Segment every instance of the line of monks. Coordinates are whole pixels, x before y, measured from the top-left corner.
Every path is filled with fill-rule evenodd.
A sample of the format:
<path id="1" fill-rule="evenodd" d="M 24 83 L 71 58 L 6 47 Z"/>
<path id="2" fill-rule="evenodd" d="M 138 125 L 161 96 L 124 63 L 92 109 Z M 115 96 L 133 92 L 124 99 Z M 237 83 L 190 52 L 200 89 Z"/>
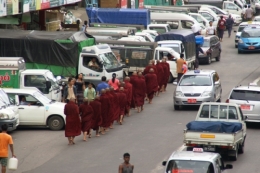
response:
<path id="1" fill-rule="evenodd" d="M 109 129 L 113 129 L 113 125 L 116 120 L 121 126 L 125 115 L 130 116 L 130 109 L 137 109 L 138 114 L 144 109 L 143 107 L 146 99 L 151 104 L 153 99 L 155 95 L 159 96 L 160 92 L 165 92 L 167 86 L 168 80 L 170 73 L 170 69 L 169 65 L 164 57 L 161 62 L 159 60 L 155 65 L 155 61 L 150 61 L 149 65 L 145 68 L 143 72 L 140 70 L 133 72 L 132 77 L 127 77 L 121 82 L 118 90 L 116 90 L 112 87 L 101 90 L 100 96 L 96 96 L 95 100 L 90 100 L 84 99 L 84 103 L 78 107 L 75 103 L 75 99 L 73 98 L 65 105 L 64 112 L 66 118 L 65 137 L 68 137 L 69 145 L 75 144 L 74 141 L 75 136 L 79 136 L 83 131 L 83 140 L 87 142 L 87 136 L 91 139 L 91 129 L 96 130 L 96 136 L 100 136 L 100 133 L 105 134 Z"/>

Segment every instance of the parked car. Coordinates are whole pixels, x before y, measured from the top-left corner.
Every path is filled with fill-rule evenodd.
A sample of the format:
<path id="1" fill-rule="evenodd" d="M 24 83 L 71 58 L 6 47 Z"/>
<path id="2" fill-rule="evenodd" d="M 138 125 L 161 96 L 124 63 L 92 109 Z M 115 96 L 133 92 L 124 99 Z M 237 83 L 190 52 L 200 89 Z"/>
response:
<path id="1" fill-rule="evenodd" d="M 22 125 L 44 126 L 48 126 L 51 130 L 60 130 L 64 127 L 65 123 L 65 119 L 64 110 L 65 103 L 57 102 L 48 98 L 42 93 L 38 90 L 30 89 L 10 89 L 4 88 L 4 90 L 7 94 L 10 100 L 11 104 L 16 105 L 14 104 L 18 105 L 19 121 L 21 126 Z M 18 95 L 19 99 L 17 101 L 17 97 Z"/>
<path id="2" fill-rule="evenodd" d="M 199 53 L 199 62 L 207 62 L 205 63 L 210 64 L 212 61 L 212 59 L 216 59 L 214 60 L 219 61 L 221 56 L 221 45 L 219 40 L 217 36 L 213 35 L 208 36 L 204 37 L 204 42 L 201 48 L 205 52 L 207 52 L 207 55 Z"/>

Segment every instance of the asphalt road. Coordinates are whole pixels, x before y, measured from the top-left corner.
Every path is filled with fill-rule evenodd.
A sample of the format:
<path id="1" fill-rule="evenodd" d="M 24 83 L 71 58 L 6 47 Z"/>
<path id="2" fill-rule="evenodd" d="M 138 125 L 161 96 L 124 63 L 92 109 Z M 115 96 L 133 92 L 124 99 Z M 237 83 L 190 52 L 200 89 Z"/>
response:
<path id="1" fill-rule="evenodd" d="M 163 168 L 160 163 L 169 157 L 172 152 L 182 146 L 183 142 L 183 130 L 188 122 L 195 119 L 198 108 L 196 107 L 187 110 L 173 111 L 173 101 L 172 96 L 174 87 L 171 83 L 167 88 L 167 92 L 162 94 L 160 97 L 155 98 L 152 105 L 146 104 L 143 112 L 138 114 L 133 109 L 131 117 L 126 117 L 123 126 L 117 125 L 106 134 L 99 137 L 93 137 L 86 142 L 82 142 L 82 136 L 75 138 L 76 145 L 70 146 L 67 145 L 67 140 L 64 136 L 64 131 L 50 131 L 45 128 L 21 128 L 12 133 L 15 145 L 15 153 L 19 160 L 19 168 L 15 173 L 84 173 L 100 173 L 104 172 L 109 173 L 114 173 L 118 172 L 118 166 L 122 161 L 122 154 L 128 151 L 131 155 L 131 162 L 135 167 L 134 173 L 163 173 Z M 255 53 L 251 54 L 237 54 L 237 49 L 234 48 L 234 32 L 232 38 L 228 39 L 225 33 L 222 46 L 223 51 L 220 62 L 214 62 L 210 65 L 201 65 L 199 69 L 214 69 L 218 71 L 222 84 L 222 101 L 225 101 L 232 87 L 242 84 L 246 85 L 260 76 L 260 71 L 259 54 Z M 234 168 L 227 172 L 234 173 L 240 173 L 245 172 L 256 173 L 260 172 L 258 166 L 260 150 L 258 146 L 260 126 L 255 123 L 248 126 L 245 153 L 239 156 L 238 160 L 234 162 L 226 161 L 233 164 Z"/>

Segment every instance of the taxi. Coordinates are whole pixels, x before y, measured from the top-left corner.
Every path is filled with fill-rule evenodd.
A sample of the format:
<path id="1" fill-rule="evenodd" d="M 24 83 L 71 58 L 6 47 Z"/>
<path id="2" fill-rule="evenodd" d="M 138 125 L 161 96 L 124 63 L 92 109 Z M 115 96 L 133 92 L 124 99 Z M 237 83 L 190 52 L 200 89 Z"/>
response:
<path id="1" fill-rule="evenodd" d="M 235 33 L 236 31 L 235 44 L 235 48 L 237 48 L 238 44 L 238 42 L 240 38 L 242 32 L 245 27 L 255 25 L 259 25 L 260 27 L 260 21 L 249 21 L 247 22 L 243 22 L 239 25 L 238 30 L 234 30 Z"/>
<path id="2" fill-rule="evenodd" d="M 260 51 L 260 26 L 258 25 L 253 25 L 255 26 L 248 25 L 250 26 L 245 27 L 241 34 L 240 38 L 238 42 L 238 53 L 251 52 Z"/>
<path id="3" fill-rule="evenodd" d="M 181 106 L 199 105 L 203 103 L 204 102 L 221 102 L 222 87 L 221 86 L 220 78 L 218 74 L 215 70 L 193 70 L 191 71 L 187 71 L 182 77 L 179 82 L 179 83 L 174 82 L 173 84 L 176 85 L 176 89 L 175 89 L 173 97 L 174 107 L 175 110 L 179 110 Z"/>
<path id="4" fill-rule="evenodd" d="M 230 163 L 225 166 L 221 156 L 218 153 L 204 152 L 202 148 L 194 148 L 193 151 L 177 151 L 173 152 L 168 161 L 163 161 L 161 165 L 166 166 L 165 171 L 165 173 L 221 173 L 225 172 L 226 169 L 232 169 L 233 167 Z"/>

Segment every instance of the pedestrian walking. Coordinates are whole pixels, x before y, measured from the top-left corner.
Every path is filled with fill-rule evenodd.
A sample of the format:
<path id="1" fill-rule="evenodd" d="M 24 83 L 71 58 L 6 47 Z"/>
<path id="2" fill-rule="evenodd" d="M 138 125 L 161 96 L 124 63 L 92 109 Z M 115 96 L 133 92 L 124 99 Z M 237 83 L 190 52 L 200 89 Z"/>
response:
<path id="1" fill-rule="evenodd" d="M 86 141 L 87 141 L 87 134 L 89 138 L 91 138 L 91 134 L 92 120 L 94 116 L 94 112 L 92 107 L 89 104 L 89 100 L 86 98 L 84 98 L 84 103 L 80 105 L 79 109 L 79 113 L 81 118 L 81 129 L 83 133 L 83 140 Z"/>
<path id="2" fill-rule="evenodd" d="M 250 6 L 246 9 L 245 13 L 245 17 L 243 17 L 247 20 L 245 21 L 251 21 L 253 17 L 253 11 L 251 7 Z"/>
<path id="3" fill-rule="evenodd" d="M 101 107 L 100 97 L 98 96 L 96 96 L 95 100 L 94 100 L 90 102 L 90 106 L 92 107 L 94 114 L 92 121 L 92 126 L 91 128 L 96 131 L 96 136 L 99 137 L 100 135 L 99 133 L 100 127 L 102 123 Z"/>
<path id="4" fill-rule="evenodd" d="M 146 84 L 145 79 L 140 71 L 139 73 L 138 71 L 138 78 L 136 79 L 134 85 L 133 83 L 134 91 L 135 105 L 137 108 L 138 113 L 141 113 L 139 112 L 143 111 L 144 100 L 146 96 Z"/>
<path id="5" fill-rule="evenodd" d="M 119 165 L 119 173 L 133 173 L 134 167 L 134 165 L 130 164 L 130 154 L 128 153 L 126 153 L 123 155 L 124 161 L 123 163 Z"/>
<path id="6" fill-rule="evenodd" d="M 208 25 L 206 32 L 207 30 L 206 34 L 209 35 L 216 35 L 216 29 L 214 25 L 213 27 L 213 23 L 211 20 L 209 23 L 209 27 Z"/>
<path id="7" fill-rule="evenodd" d="M 101 80 L 102 82 L 97 85 L 97 87 L 96 91 L 98 95 L 101 95 L 101 90 L 104 89 L 109 88 L 109 86 L 107 82 L 105 81 L 107 80 L 105 76 L 102 76 Z"/>
<path id="8" fill-rule="evenodd" d="M 11 136 L 7 134 L 8 125 L 7 124 L 3 124 L 1 127 L 2 131 L 2 133 L 0 133 L 0 162 L 2 167 L 1 170 L 2 173 L 6 173 L 6 169 L 8 161 L 8 145 L 10 148 L 10 150 L 12 154 L 12 158 L 13 157 L 17 158 L 16 157 L 14 154 L 14 150 L 12 137 Z"/>
<path id="9" fill-rule="evenodd" d="M 164 69 L 160 61 L 161 60 L 157 60 L 156 66 L 157 70 L 158 75 L 157 73 L 157 79 L 159 87 L 158 90 L 157 95 L 158 97 L 162 89 L 163 81 L 164 75 L 163 77 L 164 73 Z"/>
<path id="10" fill-rule="evenodd" d="M 80 73 L 76 78 L 75 85 L 77 89 L 77 95 L 76 99 L 77 97 L 77 102 L 78 106 L 82 104 L 83 102 L 84 97 L 83 93 L 85 89 L 85 84 L 83 78 L 83 73 Z"/>
<path id="11" fill-rule="evenodd" d="M 74 86 L 75 82 L 74 78 L 70 77 L 68 80 L 68 85 L 64 88 L 63 101 L 64 102 L 68 103 L 71 99 L 72 98 L 73 98 L 76 100 L 73 102 L 77 103 L 76 97 L 77 95 L 77 89 L 75 85 Z"/>
<path id="12" fill-rule="evenodd" d="M 118 95 L 120 102 L 119 101 L 120 110 L 118 123 L 119 121 L 120 125 L 122 125 L 124 116 L 125 114 L 125 109 L 127 102 L 127 97 L 124 91 L 124 88 L 122 87 L 121 86 L 118 92 Z"/>
<path id="13" fill-rule="evenodd" d="M 164 77 L 163 81 L 162 92 L 165 92 L 167 87 L 168 81 L 171 74 L 170 71 L 170 66 L 168 62 L 167 63 L 167 58 L 164 57 L 161 62 L 162 65 L 164 69 Z"/>
<path id="14" fill-rule="evenodd" d="M 127 99 L 126 112 L 127 116 L 130 116 L 130 110 L 132 99 L 132 89 L 133 91 L 132 86 L 132 84 L 130 82 L 130 78 L 128 77 L 126 77 L 124 81 L 125 83 L 125 89 L 127 89 Z"/>
<path id="15" fill-rule="evenodd" d="M 185 61 L 184 58 L 184 54 L 180 54 L 180 58 L 176 60 L 177 75 L 178 75 L 177 77 L 177 81 L 178 83 L 183 75 L 183 68 L 182 70 Z"/>
<path id="16" fill-rule="evenodd" d="M 116 73 L 113 73 L 112 76 L 112 80 L 111 78 L 108 82 L 109 86 L 113 87 L 115 89 L 113 90 L 118 90 L 119 88 L 119 84 L 120 84 L 118 79 L 116 77 Z"/>
<path id="17" fill-rule="evenodd" d="M 159 87 L 156 74 L 154 72 L 153 68 L 151 68 L 148 74 L 145 75 L 146 88 L 147 96 L 149 100 L 149 104 L 152 104 L 152 101 L 155 94 L 158 90 Z"/>
<path id="18" fill-rule="evenodd" d="M 234 22 L 234 21 L 231 15 L 230 14 L 228 19 L 226 19 L 226 27 L 228 31 L 228 36 L 230 39 L 232 29 Z"/>
<path id="19" fill-rule="evenodd" d="M 71 97 L 68 103 L 65 105 L 64 109 L 64 113 L 66 116 L 65 134 L 65 137 L 67 137 L 69 142 L 68 145 L 70 145 L 75 144 L 74 140 L 75 136 L 79 136 L 81 133 L 81 127 L 79 113 L 79 109 L 76 103 L 75 102 L 75 97 Z"/>
<path id="20" fill-rule="evenodd" d="M 83 25 L 82 26 L 81 31 L 86 32 L 87 32 L 88 23 L 89 22 L 85 20 Z"/>
<path id="21" fill-rule="evenodd" d="M 109 98 L 106 93 L 106 90 L 104 89 L 101 90 L 100 100 L 102 109 L 101 108 L 102 121 L 101 128 L 102 126 L 101 134 L 105 134 L 105 131 L 109 131 L 108 130 L 110 124 L 109 119 L 109 114 L 110 102 Z"/>
<path id="22" fill-rule="evenodd" d="M 220 20 L 218 21 L 218 25 L 217 29 L 219 40 L 222 42 L 223 37 L 224 33 L 224 32 L 226 29 L 226 23 L 224 19 L 223 20 L 223 16 L 220 16 Z"/>
<path id="23" fill-rule="evenodd" d="M 86 98 L 90 101 L 94 100 L 96 96 L 96 92 L 95 89 L 94 89 L 92 84 L 90 83 L 89 83 L 87 88 L 85 89 L 84 94 L 84 98 Z"/>

